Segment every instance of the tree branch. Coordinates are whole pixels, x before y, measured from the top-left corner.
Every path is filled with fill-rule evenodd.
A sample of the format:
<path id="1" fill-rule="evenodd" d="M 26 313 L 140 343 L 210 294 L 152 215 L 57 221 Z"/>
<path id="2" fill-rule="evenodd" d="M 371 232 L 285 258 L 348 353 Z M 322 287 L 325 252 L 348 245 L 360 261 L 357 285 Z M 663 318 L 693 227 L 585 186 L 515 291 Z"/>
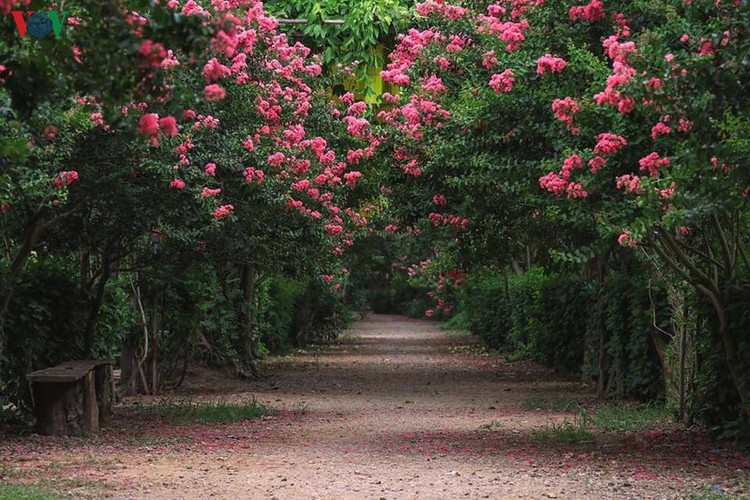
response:
<path id="1" fill-rule="evenodd" d="M 734 267 L 734 262 L 723 228 L 715 210 L 712 213 L 712 220 L 715 227 L 726 263 L 726 271 L 727 277 L 731 276 L 732 271 Z"/>

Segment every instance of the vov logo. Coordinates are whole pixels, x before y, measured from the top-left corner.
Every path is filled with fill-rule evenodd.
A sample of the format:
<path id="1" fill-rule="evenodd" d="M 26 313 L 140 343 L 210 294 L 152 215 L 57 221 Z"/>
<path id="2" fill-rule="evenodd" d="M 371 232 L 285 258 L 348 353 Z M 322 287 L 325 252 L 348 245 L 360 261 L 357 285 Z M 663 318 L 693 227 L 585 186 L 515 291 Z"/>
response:
<path id="1" fill-rule="evenodd" d="M 34 37 L 41 38 L 48 36 L 50 32 L 54 32 L 56 38 L 60 37 L 67 15 L 67 11 L 57 11 L 50 10 L 41 12 L 23 11 L 12 11 L 11 13 L 15 22 L 19 36 L 23 37 L 27 32 Z"/>

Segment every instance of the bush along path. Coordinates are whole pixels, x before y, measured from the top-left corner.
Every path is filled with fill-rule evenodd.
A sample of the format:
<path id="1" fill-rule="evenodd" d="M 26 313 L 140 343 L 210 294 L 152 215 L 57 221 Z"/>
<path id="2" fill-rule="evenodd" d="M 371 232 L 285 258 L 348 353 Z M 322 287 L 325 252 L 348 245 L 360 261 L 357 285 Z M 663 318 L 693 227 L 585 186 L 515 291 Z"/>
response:
<path id="1" fill-rule="evenodd" d="M 748 458 L 738 450 L 710 442 L 699 429 L 686 429 L 671 425 L 668 413 L 657 407 L 597 406 L 584 383 L 560 379 L 548 370 L 527 362 L 508 363 L 501 356 L 486 352 L 473 336 L 443 330 L 434 322 L 376 315 L 358 323 L 335 344 L 268 359 L 264 367 L 269 376 L 262 381 L 244 382 L 209 372 L 191 372 L 181 393 L 160 401 L 145 398 L 126 400 L 117 408 L 115 423 L 93 439 L 29 437 L 4 439 L 0 447 L 0 497 L 27 489 L 37 498 L 71 495 L 77 498 L 500 498 L 733 498 L 748 494 Z"/>

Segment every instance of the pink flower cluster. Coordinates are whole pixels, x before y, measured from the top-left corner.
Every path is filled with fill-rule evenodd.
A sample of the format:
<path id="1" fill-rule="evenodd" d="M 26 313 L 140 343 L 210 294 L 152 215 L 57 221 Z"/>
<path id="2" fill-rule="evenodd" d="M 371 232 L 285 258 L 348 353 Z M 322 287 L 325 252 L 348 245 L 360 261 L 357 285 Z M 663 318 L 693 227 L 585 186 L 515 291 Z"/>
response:
<path id="1" fill-rule="evenodd" d="M 415 6 L 417 13 L 422 16 L 428 17 L 434 14 L 437 14 L 448 19 L 457 20 L 465 16 L 468 11 L 468 9 L 464 7 L 447 3 L 443 0 L 427 0 L 424 2 L 418 2 Z"/>
<path id="2" fill-rule="evenodd" d="M 220 205 L 213 213 L 213 218 L 216 219 L 222 218 L 228 216 L 232 214 L 234 210 L 234 206 L 231 204 Z"/>
<path id="3" fill-rule="evenodd" d="M 623 96 L 619 89 L 632 80 L 636 73 L 635 69 L 629 65 L 627 61 L 628 55 L 635 52 L 636 48 L 633 42 L 620 43 L 618 35 L 614 35 L 604 40 L 603 45 L 608 55 L 613 61 L 613 73 L 607 79 L 607 84 L 605 90 L 595 95 L 594 98 L 597 105 L 609 105 L 617 108 L 619 113 L 626 114 L 632 112 L 635 108 L 635 100 L 631 97 Z"/>
<path id="4" fill-rule="evenodd" d="M 548 72 L 553 73 L 558 73 L 562 72 L 567 65 L 567 63 L 564 59 L 554 56 L 550 54 L 546 54 L 537 60 L 537 72 L 539 75 L 543 75 Z"/>
<path id="5" fill-rule="evenodd" d="M 637 246 L 638 242 L 633 236 L 629 230 L 625 230 L 622 234 L 620 234 L 617 241 L 619 245 L 624 247 L 633 248 Z"/>
<path id="6" fill-rule="evenodd" d="M 560 172 L 550 172 L 539 179 L 540 187 L 558 196 L 566 195 L 569 198 L 584 198 L 589 196 L 580 183 L 570 181 L 573 170 L 583 168 L 582 158 L 577 155 L 572 155 L 565 159 L 562 168 Z"/>
<path id="7" fill-rule="evenodd" d="M 572 6 L 569 10 L 569 16 L 572 21 L 581 20 L 592 23 L 604 19 L 606 16 L 602 2 L 599 0 L 592 0 L 589 4 L 582 6 Z"/>
<path id="8" fill-rule="evenodd" d="M 469 219 L 456 215 L 448 214 L 444 215 L 436 212 L 433 212 L 428 215 L 428 218 L 434 227 L 440 227 L 441 225 L 450 227 L 453 231 L 466 230 L 469 226 Z"/>
<path id="9" fill-rule="evenodd" d="M 552 104 L 552 109 L 556 118 L 564 123 L 568 129 L 572 130 L 574 135 L 578 135 L 580 131 L 576 128 L 575 128 L 573 123 L 574 117 L 580 110 L 578 103 L 572 97 L 566 97 L 562 99 L 555 99 Z"/>
<path id="10" fill-rule="evenodd" d="M 168 116 L 160 118 L 158 114 L 154 113 L 145 113 L 139 120 L 139 132 L 144 135 L 149 137 L 153 146 L 158 146 L 158 140 L 160 136 L 176 137 L 179 133 L 176 119 L 172 116 Z"/>
<path id="11" fill-rule="evenodd" d="M 254 182 L 258 184 L 262 184 L 264 180 L 265 175 L 263 170 L 252 168 L 254 167 L 247 167 L 243 173 L 245 179 L 248 184 L 250 184 Z"/>
<path id="12" fill-rule="evenodd" d="M 480 25 L 477 30 L 480 33 L 488 33 L 494 35 L 505 44 L 507 53 L 511 53 L 519 49 L 521 45 L 525 40 L 525 33 L 529 26 L 527 19 L 521 19 L 521 16 L 526 9 L 526 4 L 533 3 L 526 0 L 512 0 L 513 8 L 507 21 L 502 20 L 508 13 L 506 7 L 500 4 L 506 2 L 499 2 L 489 5 L 487 9 L 488 15 L 480 14 L 478 18 Z"/>
<path id="13" fill-rule="evenodd" d="M 616 187 L 623 190 L 628 193 L 641 194 L 643 190 L 640 177 L 636 175 L 627 174 L 616 178 Z"/>
<path id="14" fill-rule="evenodd" d="M 424 79 L 421 83 L 423 91 L 427 93 L 439 94 L 445 92 L 446 88 L 443 83 L 442 79 L 434 75 L 433 75 L 428 78 Z"/>
<path id="15" fill-rule="evenodd" d="M 206 101 L 211 102 L 215 102 L 220 101 L 226 98 L 226 92 L 224 88 L 217 84 L 208 84 L 204 89 L 204 94 Z"/>
<path id="16" fill-rule="evenodd" d="M 598 141 L 594 148 L 594 153 L 601 156 L 611 155 L 618 152 L 628 144 L 626 140 L 622 136 L 612 133 L 602 133 L 597 136 Z"/>
<path id="17" fill-rule="evenodd" d="M 656 141 L 660 136 L 672 133 L 671 132 L 671 128 L 667 125 L 664 122 L 660 121 L 651 128 L 651 134 L 652 140 Z"/>
<path id="18" fill-rule="evenodd" d="M 153 41 L 149 39 L 142 42 L 139 48 L 139 53 L 144 61 L 146 66 L 154 68 L 158 68 L 167 56 L 167 52 L 162 44 Z"/>
<path id="19" fill-rule="evenodd" d="M 58 173 L 55 177 L 53 183 L 55 187 L 60 188 L 71 185 L 75 181 L 79 179 L 79 175 L 77 171 L 71 170 L 73 171 L 63 171 Z"/>
<path id="20" fill-rule="evenodd" d="M 510 69 L 506 69 L 501 73 L 497 74 L 493 74 L 490 80 L 489 84 L 493 89 L 496 94 L 506 93 L 511 92 L 514 83 L 515 77 L 514 72 Z"/>
<path id="21" fill-rule="evenodd" d="M 670 159 L 667 157 L 661 158 L 657 152 L 653 152 L 639 160 L 640 170 L 648 170 L 649 176 L 654 177 L 658 176 L 661 168 L 670 167 Z"/>

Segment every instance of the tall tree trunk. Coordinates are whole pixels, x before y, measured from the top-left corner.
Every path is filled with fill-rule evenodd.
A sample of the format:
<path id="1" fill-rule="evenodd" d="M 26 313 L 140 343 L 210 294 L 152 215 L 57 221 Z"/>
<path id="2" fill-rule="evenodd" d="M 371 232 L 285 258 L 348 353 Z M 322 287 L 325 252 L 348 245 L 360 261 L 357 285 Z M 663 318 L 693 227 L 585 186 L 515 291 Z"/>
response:
<path id="1" fill-rule="evenodd" d="M 2 328 L 2 324 L 11 302 L 15 287 L 19 281 L 22 273 L 34 249 L 40 240 L 44 230 L 45 224 L 41 216 L 35 216 L 29 223 L 26 228 L 22 243 L 15 256 L 8 270 L 8 277 L 5 284 L 3 283 L 5 290 L 0 301 L 0 331 Z"/>
<path id="2" fill-rule="evenodd" d="M 242 263 L 240 270 L 240 289 L 241 293 L 240 316 L 241 339 L 245 363 L 254 377 L 260 377 L 256 363 L 257 357 L 257 338 L 255 338 L 255 329 L 256 325 L 255 314 L 255 295 L 257 283 L 257 273 L 254 265 L 249 263 Z"/>
<path id="3" fill-rule="evenodd" d="M 111 245 L 107 245 L 106 249 L 101 256 L 101 274 L 96 284 L 95 290 L 93 294 L 89 294 L 89 311 L 84 333 L 84 346 L 85 354 L 89 356 L 93 356 L 93 350 L 96 338 L 96 333 L 98 318 L 103 303 L 106 290 L 106 286 L 111 276 L 112 270 L 110 257 L 111 253 Z"/>

